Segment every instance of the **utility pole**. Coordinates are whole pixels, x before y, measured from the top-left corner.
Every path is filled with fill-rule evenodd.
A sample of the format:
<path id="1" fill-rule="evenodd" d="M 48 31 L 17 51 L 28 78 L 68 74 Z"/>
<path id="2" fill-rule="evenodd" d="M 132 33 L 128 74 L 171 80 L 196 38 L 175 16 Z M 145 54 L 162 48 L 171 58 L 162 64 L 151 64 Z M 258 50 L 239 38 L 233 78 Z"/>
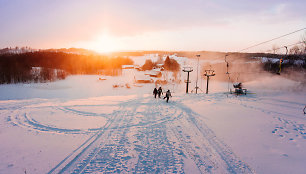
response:
<path id="1" fill-rule="evenodd" d="M 187 72 L 187 81 L 185 82 L 186 84 L 186 93 L 188 93 L 188 84 L 192 82 L 189 81 L 189 73 L 193 71 L 192 67 L 184 67 L 183 72 Z"/>
<path id="2" fill-rule="evenodd" d="M 196 55 L 198 59 L 197 62 L 197 73 L 196 84 L 196 88 L 195 86 L 196 90 L 196 93 L 197 95 L 197 91 L 199 87 L 197 86 L 198 82 L 198 73 L 199 63 L 199 59 L 200 55 Z"/>
<path id="3" fill-rule="evenodd" d="M 230 73 L 228 72 L 229 64 L 226 58 L 228 55 L 227 53 L 225 56 L 226 67 L 227 71 L 226 73 L 228 76 L 228 92 L 230 92 L 229 86 L 230 78 Z"/>
<path id="4" fill-rule="evenodd" d="M 227 70 L 226 74 L 229 74 L 228 70 L 229 64 L 227 61 L 226 57 L 228 56 L 226 53 L 225 58 L 225 60 L 227 68 Z"/>
<path id="5" fill-rule="evenodd" d="M 210 76 L 215 76 L 214 70 L 205 70 L 205 74 L 203 75 L 207 76 L 207 83 L 206 94 L 208 94 L 208 92 L 209 80 Z"/>
<path id="6" fill-rule="evenodd" d="M 230 74 L 228 72 L 227 76 L 228 74 L 228 86 L 227 84 L 228 88 L 228 93 L 230 93 L 230 89 L 229 85 L 230 81 Z"/>

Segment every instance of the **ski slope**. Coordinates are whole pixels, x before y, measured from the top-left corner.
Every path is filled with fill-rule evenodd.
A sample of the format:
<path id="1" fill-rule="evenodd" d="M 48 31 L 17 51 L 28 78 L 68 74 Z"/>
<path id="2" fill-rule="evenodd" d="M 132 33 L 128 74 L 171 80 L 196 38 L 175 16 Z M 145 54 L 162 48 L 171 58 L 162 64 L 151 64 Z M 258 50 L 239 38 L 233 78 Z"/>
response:
<path id="1" fill-rule="evenodd" d="M 304 165 L 306 150 L 304 149 L 306 141 L 305 127 L 306 117 L 300 113 L 303 103 L 280 99 L 270 100 L 266 97 L 258 98 L 254 96 L 245 97 L 227 96 L 221 92 L 209 95 L 181 94 L 171 98 L 169 104 L 161 99 L 155 99 L 152 95 L 113 96 L 63 101 L 56 99 L 41 99 L 1 101 L 1 139 L 4 145 L 1 149 L 2 158 L 0 173 L 17 173 L 23 170 L 32 173 L 95 173 L 99 172 L 120 173 L 255 173 L 286 173 L 293 170 L 301 174 L 305 169 Z M 293 161 L 299 157 L 301 161 Z M 286 109 L 279 111 L 285 105 Z M 277 167 L 272 165 L 284 164 Z M 28 162 L 23 163 L 23 159 Z M 13 166 L 8 165 L 13 162 Z"/>
<path id="2" fill-rule="evenodd" d="M 46 173 L 50 174 L 61 173 L 268 173 L 306 173 L 306 135 L 305 131 L 306 117 L 303 112 L 306 95 L 305 90 L 301 90 L 300 82 L 284 79 L 280 76 L 273 76 L 245 83 L 251 94 L 239 96 L 227 94 L 227 83 L 217 82 L 212 78 L 209 94 L 185 94 L 185 84 L 171 84 L 162 86 L 164 90 L 171 89 L 173 96 L 167 104 L 164 99 L 155 99 L 152 94 L 154 84 L 133 85 L 129 88 L 122 87 L 112 88 L 113 83 L 131 83 L 130 72 L 120 77 L 109 77 L 104 81 L 99 81 L 99 76 L 74 76 L 62 81 L 50 83 L 0 85 L 0 173 L 10 174 L 19 173 Z M 194 81 L 195 73 L 190 79 Z M 180 78 L 185 78 L 183 73 Z"/>
<path id="3" fill-rule="evenodd" d="M 93 102 L 96 104 L 90 104 L 87 100 L 84 104 L 80 103 L 71 105 L 64 103 L 49 104 L 44 102 L 33 101 L 25 103 L 21 107 L 16 104 L 12 107 L 2 105 L 1 110 L 5 110 L 12 115 L 7 117 L 7 121 L 11 126 L 21 128 L 41 134 L 55 134 L 74 135 L 85 134 L 89 137 L 83 142 L 51 169 L 47 173 L 82 173 L 101 172 L 106 171 L 111 173 L 132 172 L 140 173 L 145 172 L 153 173 L 157 172 L 166 173 L 181 173 L 185 171 L 196 173 L 214 172 L 223 173 L 253 173 L 253 170 L 244 162 L 239 159 L 231 149 L 231 148 L 215 135 L 213 131 L 203 122 L 199 119 L 200 115 L 194 112 L 179 101 L 174 101 L 167 103 L 161 99 L 155 99 L 150 96 L 145 96 L 141 98 L 137 97 L 114 103 L 105 104 L 104 100 Z M 97 107 L 110 107 L 112 111 L 105 113 Z M 75 120 L 82 122 L 82 128 Z M 90 127 L 84 127 L 84 124 Z M 62 118 L 58 117 L 60 114 Z"/>

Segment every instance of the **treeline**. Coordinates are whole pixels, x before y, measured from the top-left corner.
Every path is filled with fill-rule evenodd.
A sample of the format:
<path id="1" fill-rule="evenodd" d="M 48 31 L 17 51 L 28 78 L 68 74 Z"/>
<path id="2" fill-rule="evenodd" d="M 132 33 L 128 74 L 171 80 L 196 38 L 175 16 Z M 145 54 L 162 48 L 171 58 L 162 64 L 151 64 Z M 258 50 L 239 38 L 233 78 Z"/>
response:
<path id="1" fill-rule="evenodd" d="M 281 63 L 281 67 L 282 71 L 290 69 L 288 70 L 292 71 L 305 71 L 306 69 L 306 58 L 302 59 L 300 59 L 293 55 L 289 55 L 289 56 L 283 58 L 283 63 Z M 265 71 L 272 72 L 272 73 L 279 72 L 280 68 L 280 62 L 278 61 L 267 60 L 267 61 L 263 63 L 263 68 Z"/>
<path id="2" fill-rule="evenodd" d="M 294 60 L 301 60 L 306 59 L 306 54 L 301 54 L 303 53 L 298 54 L 292 53 L 291 49 L 290 51 L 288 54 L 288 55 L 281 54 L 263 53 L 252 53 L 232 52 L 223 52 L 203 51 L 185 51 L 173 52 L 173 54 L 175 54 L 179 57 L 186 57 L 193 58 L 197 58 L 197 55 L 200 55 L 200 59 L 224 59 L 226 54 L 227 56 L 228 54 L 227 59 L 233 60 L 238 59 L 252 59 L 255 57 L 277 58 L 291 59 Z"/>
<path id="3" fill-rule="evenodd" d="M 41 52 L 31 52 L 19 54 L 4 54 L 0 55 L 0 83 L 14 83 L 34 81 L 50 81 L 65 78 L 67 74 L 97 74 L 98 70 L 105 69 L 119 69 L 123 65 L 133 64 L 132 60 L 128 58 L 119 57 L 111 58 L 106 56 L 94 55 L 85 55 L 68 53 L 60 52 L 49 52 L 43 51 Z"/>
<path id="4" fill-rule="evenodd" d="M 172 71 L 178 71 L 180 70 L 180 66 L 178 62 L 174 59 L 169 58 L 169 56 L 167 56 L 164 62 L 160 56 L 159 58 L 156 62 L 152 62 L 152 60 L 150 59 L 148 59 L 144 62 L 146 63 L 142 66 L 142 70 L 152 70 L 153 68 L 157 68 L 158 63 L 159 64 L 163 64 L 163 66 L 162 66 L 165 70 Z"/>

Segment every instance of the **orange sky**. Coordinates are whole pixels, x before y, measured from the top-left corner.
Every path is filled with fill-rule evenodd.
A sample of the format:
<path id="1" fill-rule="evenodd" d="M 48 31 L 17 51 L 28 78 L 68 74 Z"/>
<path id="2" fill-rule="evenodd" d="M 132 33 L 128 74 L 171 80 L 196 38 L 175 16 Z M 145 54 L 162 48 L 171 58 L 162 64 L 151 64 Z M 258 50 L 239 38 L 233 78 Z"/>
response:
<path id="1" fill-rule="evenodd" d="M 129 1 L 117 0 L 112 1 L 90 0 L 86 1 L 78 0 L 54 0 L 40 1 L 30 0 L 26 1 L 18 0 L 1 0 L 0 5 L 0 20 L 2 24 L 0 28 L 0 47 L 29 46 L 36 48 L 46 48 L 79 47 L 90 49 L 101 52 L 124 50 L 200 50 L 223 51 L 236 51 L 249 46 L 305 27 L 306 23 L 305 1 L 301 0 L 286 1 L 282 0 L 264 1 L 238 0 L 234 2 L 223 0 L 195 0 L 185 1 L 165 0 L 149 1 L 133 0 Z M 280 46 L 291 44 L 299 41 L 305 32 L 301 32 L 248 51 L 252 52 L 270 50 L 273 45 Z"/>

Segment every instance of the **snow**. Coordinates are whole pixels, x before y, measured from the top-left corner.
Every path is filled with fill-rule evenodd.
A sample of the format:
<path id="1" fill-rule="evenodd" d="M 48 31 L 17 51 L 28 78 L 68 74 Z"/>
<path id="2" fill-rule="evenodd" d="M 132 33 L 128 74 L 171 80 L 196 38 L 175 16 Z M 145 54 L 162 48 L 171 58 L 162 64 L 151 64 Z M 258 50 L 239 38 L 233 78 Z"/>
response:
<path id="1" fill-rule="evenodd" d="M 243 159 L 247 160 L 249 165 L 253 167 L 259 173 L 288 173 L 295 171 L 294 173 L 303 173 L 306 160 L 301 154 L 305 154 L 306 137 L 305 136 L 305 126 L 306 118 L 302 111 L 305 101 L 302 96 L 293 95 L 288 98 L 288 94 L 279 94 L 275 95 L 267 96 L 239 97 L 239 98 L 231 96 L 227 99 L 226 96 L 218 96 L 221 98 L 216 102 L 216 95 L 205 96 L 205 99 L 202 95 L 200 98 L 207 101 L 205 107 L 199 107 L 203 104 L 202 101 L 190 103 L 184 102 L 187 106 L 191 107 L 198 113 L 205 113 L 205 117 L 201 118 L 215 131 L 218 137 L 222 137 L 238 155 Z M 296 99 L 300 100 L 297 103 Z"/>
<path id="2" fill-rule="evenodd" d="M 133 69 L 124 69 L 121 76 L 82 75 L 66 77 L 67 79 L 50 83 L 10 84 L 0 85 L 0 173 L 107 173 L 236 173 L 304 173 L 306 169 L 306 135 L 305 131 L 306 117 L 303 112 L 306 101 L 306 95 L 305 88 L 301 82 L 290 80 L 278 75 L 267 76 L 243 83 L 248 90 L 250 94 L 238 96 L 227 93 L 227 83 L 218 81 L 211 77 L 209 94 L 185 94 L 185 83 L 171 83 L 162 86 L 164 90 L 170 89 L 173 96 L 168 103 L 161 99 L 152 97 L 152 91 L 156 84 L 134 84 L 134 78 L 145 74 Z M 183 66 L 192 66 L 194 70 L 197 64 L 195 60 L 173 56 Z M 157 55 L 145 55 L 148 57 L 134 58 L 138 63 L 148 58 L 157 59 Z M 191 79 L 190 90 L 194 87 L 196 71 L 190 73 Z M 162 79 L 172 79 L 173 74 L 164 70 Z M 204 90 L 207 82 L 203 78 L 199 83 L 200 89 Z M 186 77 L 186 73 L 181 72 L 176 76 L 183 81 Z M 113 88 L 113 84 L 119 84 L 119 88 Z M 125 84 L 129 84 L 130 88 L 126 88 Z M 107 79 L 102 81 L 98 78 Z"/>
<path id="3" fill-rule="evenodd" d="M 134 65 L 122 65 L 122 69 L 134 69 Z"/>

